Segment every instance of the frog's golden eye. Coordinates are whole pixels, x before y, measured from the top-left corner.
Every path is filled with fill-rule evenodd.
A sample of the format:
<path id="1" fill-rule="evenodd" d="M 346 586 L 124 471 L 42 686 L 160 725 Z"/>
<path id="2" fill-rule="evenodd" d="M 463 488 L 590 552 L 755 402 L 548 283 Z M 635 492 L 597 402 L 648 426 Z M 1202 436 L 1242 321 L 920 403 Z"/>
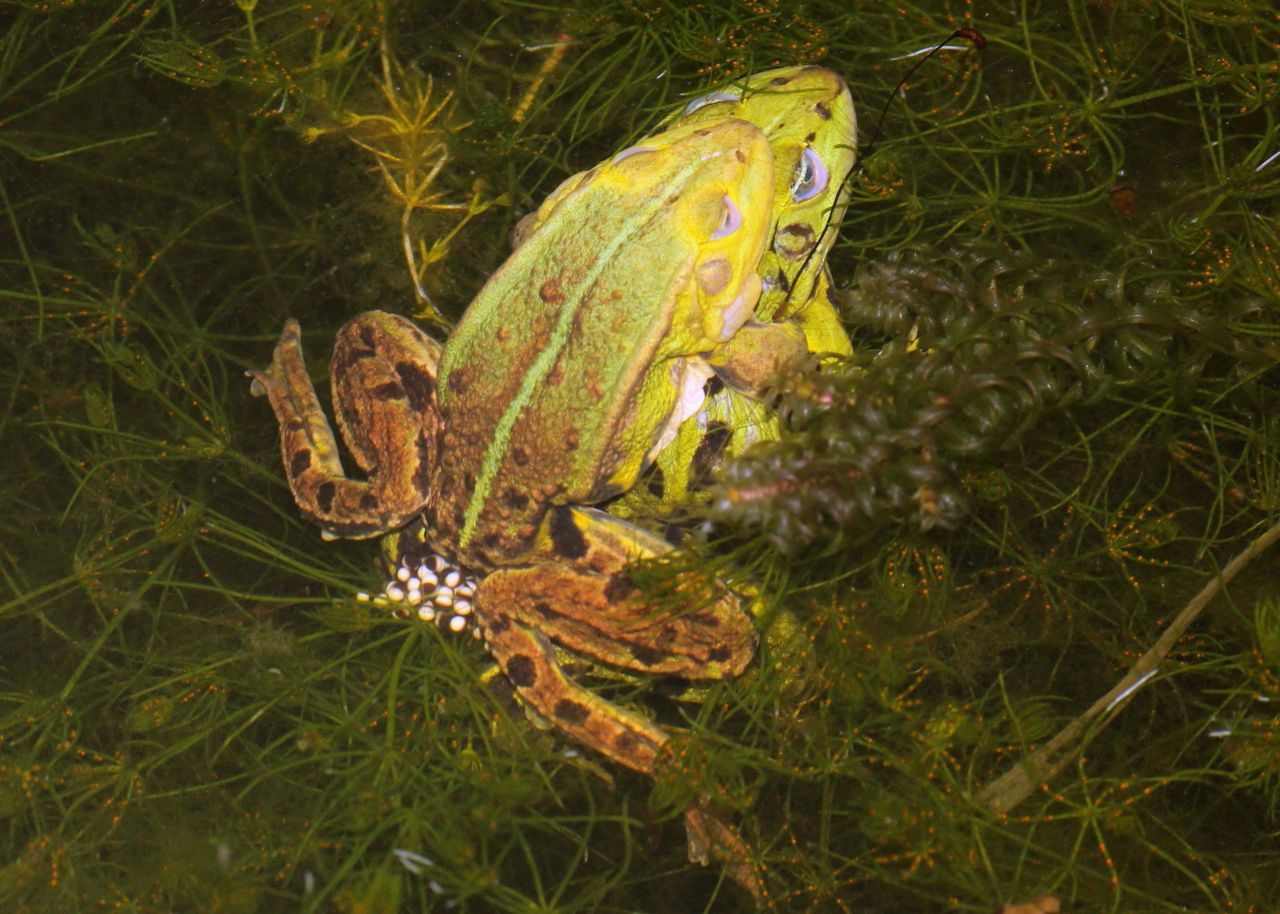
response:
<path id="1" fill-rule="evenodd" d="M 810 147 L 806 146 L 797 165 L 791 186 L 791 196 L 793 201 L 798 203 L 810 200 L 825 189 L 829 180 L 829 170 L 818 154 Z"/>
<path id="2" fill-rule="evenodd" d="M 709 105 L 724 102 L 737 102 L 741 100 L 740 95 L 730 92 L 714 92 L 691 100 L 683 110 L 682 116 L 687 116 L 700 109 Z"/>
<path id="3" fill-rule="evenodd" d="M 743 220 L 742 213 L 729 195 L 723 195 L 723 208 L 720 223 L 711 236 L 712 240 L 718 240 L 732 235 L 741 228 Z"/>

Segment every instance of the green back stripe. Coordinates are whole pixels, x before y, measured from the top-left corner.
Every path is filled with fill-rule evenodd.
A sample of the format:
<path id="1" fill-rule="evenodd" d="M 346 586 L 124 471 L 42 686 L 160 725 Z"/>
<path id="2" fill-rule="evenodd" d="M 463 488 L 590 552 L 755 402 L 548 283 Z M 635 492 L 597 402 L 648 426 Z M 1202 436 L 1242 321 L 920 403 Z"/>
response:
<path id="1" fill-rule="evenodd" d="M 485 452 L 473 494 L 467 506 L 459 539 L 459 547 L 466 547 L 474 533 L 479 515 L 491 492 L 494 479 L 509 447 L 513 427 L 535 392 L 543 383 L 568 342 L 574 319 L 584 299 L 584 294 L 578 294 L 562 308 L 547 346 L 539 353 L 526 373 L 519 389 L 495 425 L 491 441 Z M 580 293 L 591 288 L 597 280 L 612 264 L 616 251 L 628 242 L 651 219 L 651 215 L 636 222 L 636 231 L 618 236 L 598 253 L 593 267 L 576 288 Z M 683 187 L 689 176 L 703 166 L 700 157 L 678 173 L 666 186 Z M 665 202 L 665 194 L 658 194 L 650 211 L 657 211 Z M 635 303 L 625 302 L 624 307 L 632 307 Z"/>

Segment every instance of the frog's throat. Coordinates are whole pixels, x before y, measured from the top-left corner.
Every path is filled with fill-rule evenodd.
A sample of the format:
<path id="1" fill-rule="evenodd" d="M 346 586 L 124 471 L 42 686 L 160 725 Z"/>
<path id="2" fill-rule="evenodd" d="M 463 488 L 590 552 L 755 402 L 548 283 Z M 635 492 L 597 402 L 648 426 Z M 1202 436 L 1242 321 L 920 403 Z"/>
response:
<path id="1" fill-rule="evenodd" d="M 514 425 L 537 389 L 543 384 L 569 340 L 577 312 L 583 302 L 583 296 L 578 295 L 572 307 L 563 307 L 550 336 L 548 343 L 538 355 L 526 373 L 519 389 L 497 421 L 489 444 L 485 451 L 472 496 L 467 505 L 458 542 L 459 548 L 466 548 L 475 532 L 480 514 L 490 495 L 495 477 L 509 446 Z M 666 194 L 655 194 L 652 199 L 649 218 L 637 221 L 635 230 L 618 237 L 596 257 L 595 264 L 578 285 L 582 289 L 590 289 L 613 261 L 612 255 L 648 225 L 655 212 L 665 205 Z M 677 174 L 670 184 L 681 187 L 693 173 L 705 167 L 704 161 L 696 159 Z"/>

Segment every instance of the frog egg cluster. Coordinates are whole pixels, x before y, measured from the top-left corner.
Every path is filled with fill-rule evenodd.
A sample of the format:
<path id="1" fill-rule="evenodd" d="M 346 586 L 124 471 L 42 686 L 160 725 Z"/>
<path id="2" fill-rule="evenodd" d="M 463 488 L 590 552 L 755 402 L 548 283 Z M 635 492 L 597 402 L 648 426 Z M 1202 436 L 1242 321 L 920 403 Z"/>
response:
<path id="1" fill-rule="evenodd" d="M 421 555 L 407 553 L 402 558 L 393 578 L 387 582 L 381 595 L 357 594 L 357 600 L 393 606 L 393 612 L 398 618 L 408 619 L 415 616 L 424 622 L 433 622 L 454 632 L 466 631 L 472 611 L 478 581 L 440 555 L 432 553 Z M 474 637 L 480 637 L 480 629 L 472 627 Z"/>

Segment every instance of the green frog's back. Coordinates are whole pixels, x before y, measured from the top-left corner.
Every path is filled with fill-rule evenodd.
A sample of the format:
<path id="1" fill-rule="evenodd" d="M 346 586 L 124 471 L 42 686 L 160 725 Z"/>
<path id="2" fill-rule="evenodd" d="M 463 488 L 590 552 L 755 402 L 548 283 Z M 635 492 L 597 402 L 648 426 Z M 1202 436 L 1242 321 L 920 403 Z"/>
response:
<path id="1" fill-rule="evenodd" d="M 773 168 L 768 142 L 758 128 L 737 119 L 661 134 L 576 178 L 570 192 L 553 195 L 539 223 L 480 292 L 445 347 L 440 369 L 440 403 L 443 419 L 437 498 L 427 511 L 428 524 L 442 542 L 457 542 L 460 560 L 479 565 L 506 563 L 526 550 L 548 505 L 592 503 L 630 486 L 676 416 L 683 418 L 699 405 L 707 373 L 699 356 L 736 332 L 760 295 L 755 266 L 764 247 L 772 194 Z"/>

